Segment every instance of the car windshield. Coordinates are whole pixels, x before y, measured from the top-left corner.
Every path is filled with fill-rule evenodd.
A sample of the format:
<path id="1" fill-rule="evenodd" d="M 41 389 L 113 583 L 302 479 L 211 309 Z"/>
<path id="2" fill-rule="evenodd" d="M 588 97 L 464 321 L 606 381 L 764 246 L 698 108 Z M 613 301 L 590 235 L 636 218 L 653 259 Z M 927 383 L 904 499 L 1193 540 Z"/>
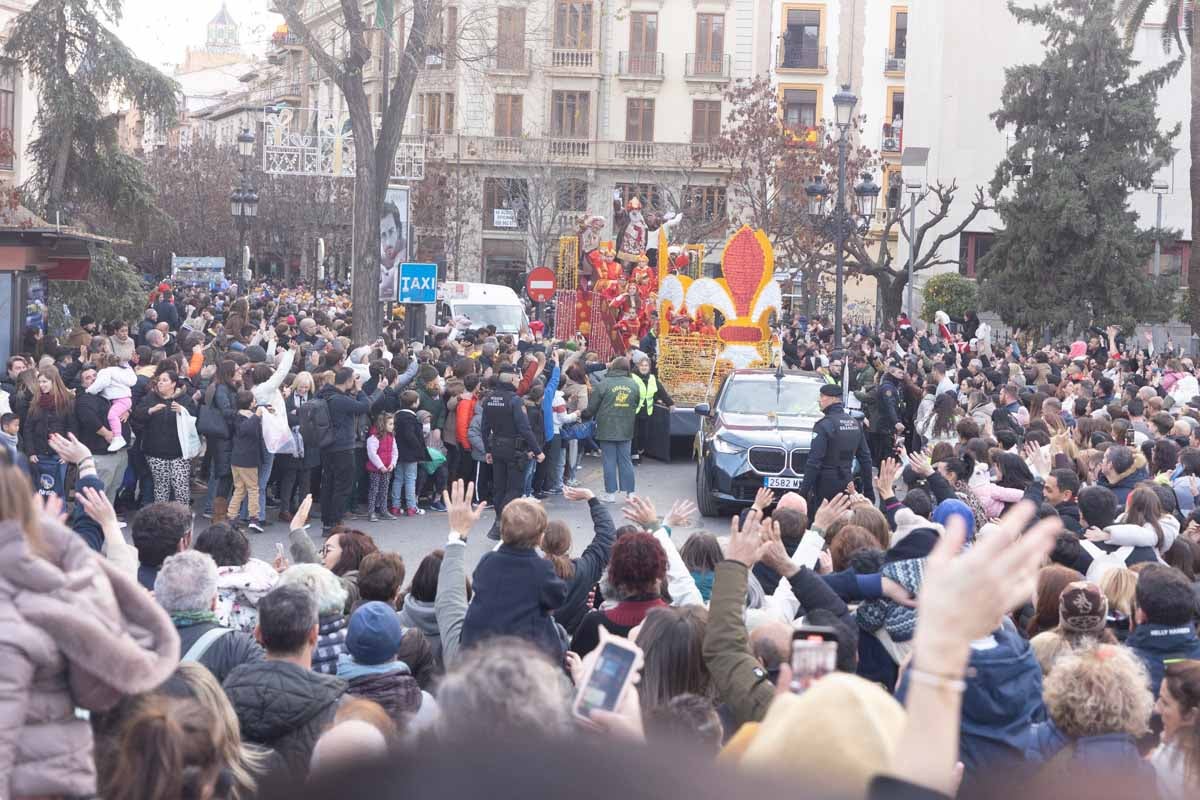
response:
<path id="1" fill-rule="evenodd" d="M 455 315 L 464 315 L 470 319 L 473 328 L 484 327 L 488 325 L 494 325 L 500 332 L 519 332 L 522 322 L 522 311 L 517 307 L 511 306 L 454 304 L 453 311 Z"/>
<path id="2" fill-rule="evenodd" d="M 812 381 L 740 380 L 733 379 L 721 397 L 720 410 L 727 413 L 754 414 L 804 415 L 815 416 L 820 414 L 819 401 L 820 384 Z"/>

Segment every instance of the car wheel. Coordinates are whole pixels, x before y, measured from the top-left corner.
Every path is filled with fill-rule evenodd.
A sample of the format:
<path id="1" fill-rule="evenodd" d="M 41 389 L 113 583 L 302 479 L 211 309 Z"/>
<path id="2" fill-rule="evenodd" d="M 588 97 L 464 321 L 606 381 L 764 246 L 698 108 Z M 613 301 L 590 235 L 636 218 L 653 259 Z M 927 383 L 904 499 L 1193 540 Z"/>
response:
<path id="1" fill-rule="evenodd" d="M 697 464 L 696 488 L 697 494 L 697 507 L 701 515 L 705 517 L 719 517 L 720 508 L 718 500 L 710 485 L 708 471 L 705 467 L 705 460 L 701 459 Z"/>

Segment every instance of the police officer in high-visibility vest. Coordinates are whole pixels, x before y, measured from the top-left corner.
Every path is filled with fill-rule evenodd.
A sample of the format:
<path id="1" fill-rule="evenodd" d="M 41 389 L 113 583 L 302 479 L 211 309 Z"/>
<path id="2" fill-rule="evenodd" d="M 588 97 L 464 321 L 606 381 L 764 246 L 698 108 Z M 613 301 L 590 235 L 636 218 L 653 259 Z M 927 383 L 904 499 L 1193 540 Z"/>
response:
<path id="1" fill-rule="evenodd" d="M 486 461 L 492 465 L 493 504 L 497 516 L 488 537 L 498 540 L 500 518 L 506 505 L 521 495 L 523 488 L 525 467 L 529 459 L 544 460 L 544 456 L 535 438 L 521 397 L 515 393 L 518 376 L 515 367 L 506 363 L 499 368 L 496 388 L 484 399 L 481 423 L 481 434 L 487 448 Z"/>
<path id="2" fill-rule="evenodd" d="M 859 491 L 869 499 L 873 499 L 873 481 L 872 462 L 866 436 L 860 422 L 847 413 L 842 402 L 843 389 L 835 384 L 826 384 L 820 387 L 820 403 L 824 416 L 814 427 L 812 442 L 800 494 L 808 499 L 810 509 L 814 510 L 823 502 L 843 492 L 854 479 L 854 467 L 857 460 L 858 473 L 862 478 Z"/>
<path id="3" fill-rule="evenodd" d="M 652 363 L 650 357 L 643 352 L 635 363 L 635 369 L 631 377 L 639 391 L 639 401 L 635 421 L 635 433 L 632 460 L 637 464 L 650 441 L 656 404 L 664 406 L 666 411 L 660 413 L 668 413 L 673 405 L 673 401 L 666 389 L 651 371 Z"/>

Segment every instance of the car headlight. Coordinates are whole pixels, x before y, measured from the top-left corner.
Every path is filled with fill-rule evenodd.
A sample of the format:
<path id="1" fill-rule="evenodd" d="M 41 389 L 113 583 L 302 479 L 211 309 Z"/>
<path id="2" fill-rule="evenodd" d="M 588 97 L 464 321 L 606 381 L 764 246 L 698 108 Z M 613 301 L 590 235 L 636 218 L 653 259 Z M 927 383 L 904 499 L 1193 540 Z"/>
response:
<path id="1" fill-rule="evenodd" d="M 716 435 L 712 441 L 712 446 L 715 451 L 722 454 L 735 454 L 744 451 L 745 447 L 730 442 Z"/>

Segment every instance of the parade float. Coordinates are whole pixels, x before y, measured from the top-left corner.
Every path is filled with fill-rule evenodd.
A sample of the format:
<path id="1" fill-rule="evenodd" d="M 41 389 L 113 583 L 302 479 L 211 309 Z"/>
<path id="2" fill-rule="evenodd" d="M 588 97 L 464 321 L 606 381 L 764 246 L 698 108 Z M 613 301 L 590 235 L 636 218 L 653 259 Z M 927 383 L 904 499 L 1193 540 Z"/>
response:
<path id="1" fill-rule="evenodd" d="M 636 198 L 617 215 L 617 239 L 602 240 L 603 218 L 588 215 L 577 220 L 577 235 L 560 238 L 557 265 L 558 286 L 555 336 L 566 340 L 582 333 L 589 347 L 602 361 L 636 348 L 654 323 L 657 327 L 657 366 L 659 379 L 664 383 L 681 411 L 712 399 L 724 376 L 732 369 L 769 366 L 775 362 L 779 348 L 771 330 L 772 317 L 780 312 L 783 294 L 774 279 L 774 255 L 765 233 L 743 226 L 728 239 L 722 253 L 720 278 L 703 277 L 704 245 L 670 246 L 667 223 L 644 219 Z M 677 431 L 673 420 L 671 435 L 687 435 L 696 429 L 692 423 Z"/>

